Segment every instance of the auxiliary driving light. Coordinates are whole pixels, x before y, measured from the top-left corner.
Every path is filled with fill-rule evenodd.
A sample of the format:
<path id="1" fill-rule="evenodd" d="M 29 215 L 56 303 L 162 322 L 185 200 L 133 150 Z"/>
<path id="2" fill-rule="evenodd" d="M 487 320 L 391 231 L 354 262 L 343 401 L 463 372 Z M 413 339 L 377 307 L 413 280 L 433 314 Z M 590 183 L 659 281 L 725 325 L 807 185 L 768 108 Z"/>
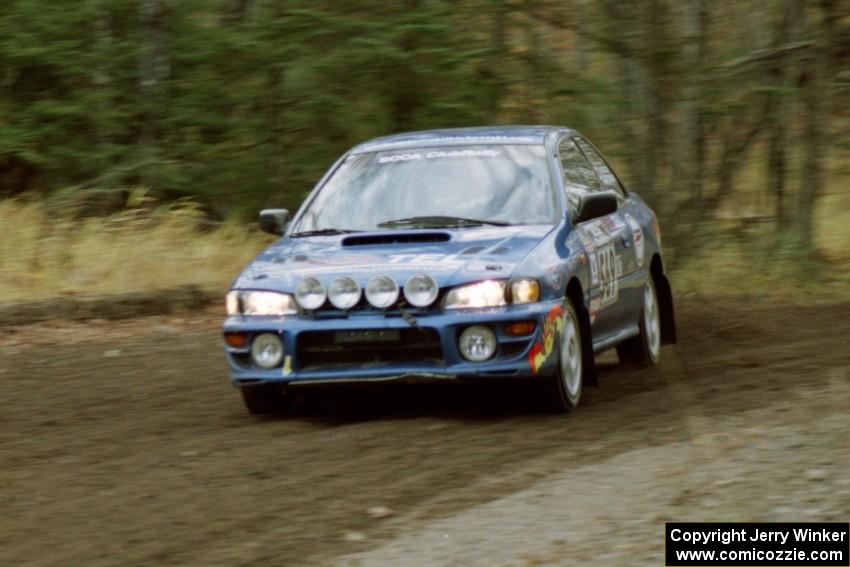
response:
<path id="1" fill-rule="evenodd" d="M 476 325 L 463 330 L 459 340 L 459 348 L 462 355 L 468 360 L 474 362 L 481 362 L 490 359 L 495 353 L 497 346 L 497 340 L 495 334 L 488 328 L 484 326 Z"/>
<path id="2" fill-rule="evenodd" d="M 358 284 L 353 278 L 346 276 L 342 276 L 335 279 L 330 285 L 328 291 L 328 297 L 331 303 L 339 309 L 346 310 L 352 308 L 359 302 L 361 295 L 361 290 Z"/>
<path id="3" fill-rule="evenodd" d="M 365 289 L 365 294 L 368 301 L 371 305 L 377 308 L 382 309 L 389 307 L 395 303 L 399 296 L 399 289 L 398 285 L 393 278 L 385 275 L 379 275 L 371 278 L 368 282 Z"/>
<path id="4" fill-rule="evenodd" d="M 306 310 L 315 310 L 323 305 L 327 296 L 323 285 L 316 277 L 305 277 L 299 281 L 296 287 L 295 295 L 296 300 L 301 307 Z"/>
<path id="5" fill-rule="evenodd" d="M 410 277 L 404 287 L 404 293 L 405 297 L 410 304 L 416 307 L 424 308 L 432 304 L 437 297 L 439 290 L 437 283 L 429 276 L 421 274 Z"/>
<path id="6" fill-rule="evenodd" d="M 251 348 L 251 355 L 254 362 L 258 367 L 265 369 L 270 369 L 279 366 L 283 357 L 283 345 L 280 339 L 277 335 L 270 333 L 263 333 L 254 338 Z"/>

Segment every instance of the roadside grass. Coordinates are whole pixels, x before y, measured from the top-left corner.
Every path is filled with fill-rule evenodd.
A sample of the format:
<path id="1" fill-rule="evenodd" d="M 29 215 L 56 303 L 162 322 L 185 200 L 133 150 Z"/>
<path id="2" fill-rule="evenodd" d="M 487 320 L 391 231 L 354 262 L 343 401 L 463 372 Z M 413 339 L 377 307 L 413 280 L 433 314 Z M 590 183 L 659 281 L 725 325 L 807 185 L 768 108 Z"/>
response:
<path id="1" fill-rule="evenodd" d="M 5 200 L 0 202 L 0 227 L 4 228 L 0 242 L 0 303 L 62 295 L 102 295 L 134 291 L 156 290 L 190 284 L 196 285 L 205 290 L 223 293 L 230 281 L 269 240 L 255 230 L 233 221 L 210 227 L 204 225 L 202 213 L 189 201 L 163 207 L 131 206 L 109 216 L 80 218 L 75 209 L 40 201 Z"/>
<path id="2" fill-rule="evenodd" d="M 707 243 L 681 262 L 671 276 L 676 295 L 732 295 L 765 296 L 789 302 L 815 303 L 850 300 L 850 192 L 847 188 L 850 176 L 847 164 L 850 159 L 850 149 L 834 148 L 825 164 L 827 185 L 816 203 L 815 218 L 814 253 L 801 253 L 788 227 L 778 227 L 786 232 L 778 233 L 774 222 L 755 223 L 745 226 L 735 221 L 723 220 L 762 217 L 768 220 L 774 214 L 775 202 L 766 187 L 764 165 L 767 159 L 767 145 L 761 144 L 754 149 L 754 155 L 738 173 L 734 193 L 721 207 L 716 221 L 708 228 L 709 238 Z M 795 214 L 802 171 L 801 147 L 795 147 L 788 163 L 787 197 L 786 206 L 790 217 Z"/>
<path id="3" fill-rule="evenodd" d="M 121 211 L 107 216 L 82 216 L 77 207 L 59 202 L 11 200 L 0 201 L 0 227 L 4 228 L 0 244 L 0 304 L 62 295 L 104 295 L 134 291 L 153 291 L 191 284 L 213 293 L 221 293 L 254 255 L 271 242 L 271 238 L 235 219 L 211 227 L 196 204 L 187 201 L 161 206 L 133 197 Z M 778 244 L 772 226 L 762 226 L 744 233 L 725 230 L 719 222 L 715 227 L 717 238 L 681 263 L 671 276 L 676 295 L 742 295 L 769 296 L 795 302 L 835 301 L 850 298 L 850 191 L 829 192 L 820 199 L 817 213 L 816 256 L 799 255 L 790 241 Z"/>
<path id="4" fill-rule="evenodd" d="M 753 228 L 742 233 L 722 229 L 719 225 L 715 225 L 715 237 L 695 254 L 684 260 L 671 276 L 675 292 L 680 295 L 742 295 L 771 297 L 792 302 L 819 302 L 844 301 L 850 299 L 850 191 L 835 191 L 820 197 L 816 212 L 815 254 L 801 254 L 790 235 L 776 236 L 774 225 Z"/>

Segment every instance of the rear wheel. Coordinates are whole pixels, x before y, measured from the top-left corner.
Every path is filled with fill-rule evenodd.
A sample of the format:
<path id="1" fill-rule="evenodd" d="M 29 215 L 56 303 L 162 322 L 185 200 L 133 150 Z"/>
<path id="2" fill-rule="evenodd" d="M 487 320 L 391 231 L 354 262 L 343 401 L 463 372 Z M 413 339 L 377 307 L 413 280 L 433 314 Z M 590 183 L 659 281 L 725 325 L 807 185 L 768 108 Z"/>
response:
<path id="1" fill-rule="evenodd" d="M 643 305 L 639 322 L 639 334 L 617 346 L 617 352 L 621 363 L 647 367 L 657 365 L 660 359 L 661 351 L 661 333 L 660 314 L 654 282 L 650 275 L 644 290 Z"/>
<path id="2" fill-rule="evenodd" d="M 291 408 L 293 400 L 291 393 L 285 392 L 281 386 L 273 384 L 259 384 L 261 385 L 244 386 L 240 388 L 244 403 L 249 412 L 254 415 L 259 415 L 277 413 L 281 413 Z"/>
<path id="3" fill-rule="evenodd" d="M 549 379 L 548 392 L 551 407 L 555 411 L 562 413 L 570 412 L 575 409 L 579 402 L 581 396 L 584 366 L 583 353 L 583 340 L 576 310 L 568 299 L 564 306 L 564 323 L 558 347 L 558 364 L 554 373 Z"/>

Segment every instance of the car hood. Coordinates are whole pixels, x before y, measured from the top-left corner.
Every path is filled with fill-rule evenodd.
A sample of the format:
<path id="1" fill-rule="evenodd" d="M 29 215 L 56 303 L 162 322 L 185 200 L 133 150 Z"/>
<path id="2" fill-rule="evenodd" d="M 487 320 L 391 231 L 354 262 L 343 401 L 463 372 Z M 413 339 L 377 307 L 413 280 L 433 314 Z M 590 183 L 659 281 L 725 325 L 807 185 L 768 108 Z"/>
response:
<path id="1" fill-rule="evenodd" d="M 440 287 L 447 287 L 470 281 L 491 278 L 508 278 L 514 268 L 554 227 L 543 225 L 507 227 L 479 227 L 459 229 L 381 231 L 335 236 L 283 238 L 260 254 L 238 277 L 232 287 L 242 289 L 264 289 L 291 292 L 299 279 L 306 276 L 315 276 L 326 284 L 336 276 L 345 275 L 353 277 L 363 287 L 372 275 L 387 274 L 395 278 L 401 286 L 413 274 L 424 273 L 434 278 Z"/>

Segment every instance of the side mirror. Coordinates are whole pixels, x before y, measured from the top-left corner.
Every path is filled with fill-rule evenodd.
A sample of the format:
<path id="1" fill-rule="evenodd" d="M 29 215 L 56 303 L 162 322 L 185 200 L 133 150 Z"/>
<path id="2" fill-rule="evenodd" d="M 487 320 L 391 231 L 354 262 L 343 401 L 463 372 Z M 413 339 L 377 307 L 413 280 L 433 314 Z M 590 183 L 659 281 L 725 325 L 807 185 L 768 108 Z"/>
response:
<path id="1" fill-rule="evenodd" d="M 590 193 L 583 196 L 578 206 L 577 212 L 573 221 L 575 225 L 592 219 L 601 217 L 617 211 L 618 207 L 618 201 L 617 194 L 611 191 Z"/>
<path id="2" fill-rule="evenodd" d="M 289 211 L 286 209 L 264 209 L 259 212 L 258 226 L 261 230 L 267 233 L 279 236 L 284 234 L 289 218 Z"/>

